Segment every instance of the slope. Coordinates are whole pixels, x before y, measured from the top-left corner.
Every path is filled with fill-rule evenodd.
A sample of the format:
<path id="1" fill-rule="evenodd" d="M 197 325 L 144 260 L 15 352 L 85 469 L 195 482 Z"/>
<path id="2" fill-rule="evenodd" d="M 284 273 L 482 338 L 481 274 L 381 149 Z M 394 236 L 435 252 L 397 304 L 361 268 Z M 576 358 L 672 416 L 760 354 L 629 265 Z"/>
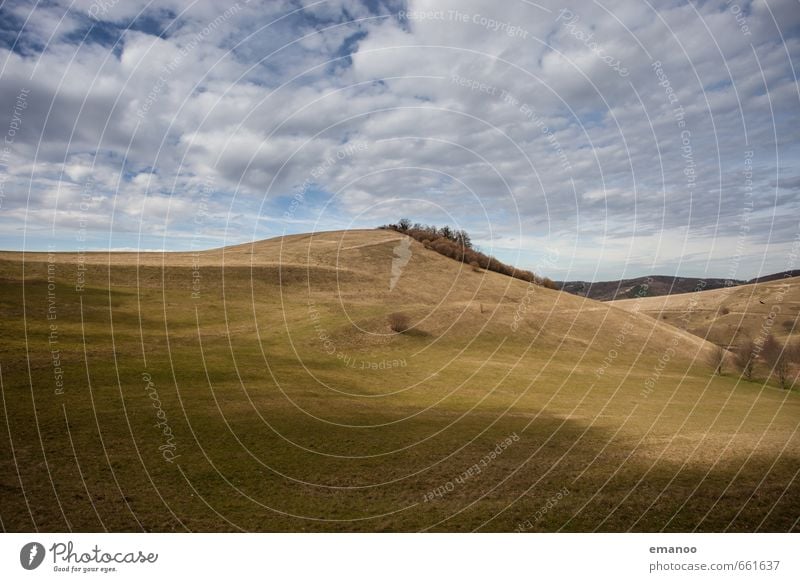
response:
<path id="1" fill-rule="evenodd" d="M 651 317 L 461 265 L 391 231 L 342 231 L 291 236 L 198 253 L 0 254 L 1 297 L 0 374 L 8 438 L 0 442 L 0 485 L 4 527 L 11 530 L 306 531 L 488 531 L 793 530 L 800 514 L 795 475 L 800 468 L 797 395 L 711 376 L 701 357 L 711 344 Z M 407 333 L 393 333 L 387 316 L 400 311 L 413 323 Z M 540 512 L 551 497 L 566 490 L 556 507 Z"/>
<path id="2" fill-rule="evenodd" d="M 800 314 L 800 277 L 792 277 L 753 284 L 697 292 L 692 294 L 642 298 L 613 301 L 612 305 L 630 311 L 635 310 L 665 322 L 681 321 L 684 328 L 694 334 L 722 346 L 733 346 L 745 338 L 754 339 L 770 333 L 782 341 L 797 333 L 799 325 L 798 318 Z"/>

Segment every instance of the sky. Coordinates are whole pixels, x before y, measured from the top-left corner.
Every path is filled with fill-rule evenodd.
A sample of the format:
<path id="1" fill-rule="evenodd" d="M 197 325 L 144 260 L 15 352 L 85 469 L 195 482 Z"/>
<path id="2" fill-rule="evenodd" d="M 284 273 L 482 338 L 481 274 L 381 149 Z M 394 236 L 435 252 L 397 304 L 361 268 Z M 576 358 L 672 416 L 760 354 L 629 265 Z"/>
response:
<path id="1" fill-rule="evenodd" d="M 0 10 L 0 248 L 8 250 L 199 250 L 295 233 L 373 227 L 405 218 L 466 229 L 483 252 L 558 280 L 607 280 L 651 274 L 742 279 L 799 267 L 800 227 L 800 4 L 799 0 L 617 1 L 536 2 L 525 0 L 346 0 L 300 1 L 50 0 L 46 2 L 4 1 Z"/>

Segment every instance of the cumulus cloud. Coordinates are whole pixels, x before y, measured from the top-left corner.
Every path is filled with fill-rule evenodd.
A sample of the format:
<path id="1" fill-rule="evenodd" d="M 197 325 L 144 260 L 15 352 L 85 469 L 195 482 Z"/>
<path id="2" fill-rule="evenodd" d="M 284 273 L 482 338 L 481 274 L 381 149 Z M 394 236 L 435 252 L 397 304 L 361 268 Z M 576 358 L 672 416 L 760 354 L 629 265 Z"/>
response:
<path id="1" fill-rule="evenodd" d="M 6 155 L 0 213 L 4 248 L 76 247 L 77 222 L 88 224 L 93 246 L 185 249 L 198 238 L 195 216 L 203 199 L 203 244 L 215 246 L 320 227 L 372 226 L 407 215 L 421 222 L 448 221 L 469 230 L 483 249 L 530 268 L 548 247 L 559 249 L 560 262 L 547 274 L 562 279 L 605 279 L 649 273 L 747 277 L 791 267 L 791 243 L 798 235 L 798 128 L 800 96 L 795 75 L 800 37 L 800 14 L 793 0 L 714 0 L 700 4 L 629 2 L 582 3 L 413 0 L 245 1 L 214 2 L 66 0 L 48 3 L 14 2 L 1 6 L 0 133 L 16 127 Z M 25 108 L 14 111 L 24 89 Z"/>

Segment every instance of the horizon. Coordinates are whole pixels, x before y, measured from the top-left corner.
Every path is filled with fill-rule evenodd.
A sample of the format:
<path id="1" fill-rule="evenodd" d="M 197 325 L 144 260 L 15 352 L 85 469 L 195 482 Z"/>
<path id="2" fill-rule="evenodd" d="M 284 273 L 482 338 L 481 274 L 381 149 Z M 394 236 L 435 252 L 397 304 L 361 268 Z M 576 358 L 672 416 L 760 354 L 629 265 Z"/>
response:
<path id="1" fill-rule="evenodd" d="M 0 253 L 42 253 L 65 254 L 87 254 L 91 253 L 100 254 L 123 253 L 137 254 L 156 253 L 201 253 L 239 245 L 253 244 L 284 236 L 298 236 L 337 232 L 380 230 L 381 226 L 372 228 L 340 229 L 321 230 L 310 232 L 303 232 L 289 233 L 268 238 L 234 243 L 222 246 L 168 249 L 148 248 L 137 249 L 128 247 L 55 249 L 51 248 L 21 250 L 0 248 Z M 607 283 L 649 277 L 670 277 L 677 278 L 730 280 L 740 283 L 747 283 L 752 280 L 791 271 L 797 269 L 785 269 L 780 271 L 763 272 L 747 277 L 732 279 L 711 274 L 702 276 L 653 272 L 638 274 L 627 274 L 617 279 L 596 279 L 592 280 L 580 279 L 556 279 L 546 272 L 535 272 L 535 274 L 553 279 L 556 283 L 579 282 L 592 284 Z M 477 249 L 481 249 L 481 245 L 475 245 Z M 514 265 L 519 268 L 525 268 L 524 266 Z M 496 257 L 502 260 L 502 255 Z"/>

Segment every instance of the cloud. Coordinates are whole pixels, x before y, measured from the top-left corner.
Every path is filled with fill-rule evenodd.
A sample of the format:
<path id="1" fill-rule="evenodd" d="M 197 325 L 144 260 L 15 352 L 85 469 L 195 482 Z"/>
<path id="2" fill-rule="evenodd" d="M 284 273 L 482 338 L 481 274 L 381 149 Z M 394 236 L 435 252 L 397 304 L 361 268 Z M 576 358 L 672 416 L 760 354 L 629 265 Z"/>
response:
<path id="1" fill-rule="evenodd" d="M 184 248 L 197 234 L 193 221 L 203 189 L 214 184 L 202 237 L 211 246 L 302 230 L 313 224 L 371 226 L 406 215 L 423 222 L 450 220 L 474 233 L 479 244 L 529 268 L 545 245 L 561 248 L 561 278 L 605 278 L 679 269 L 683 275 L 712 275 L 735 264 L 738 278 L 785 268 L 788 244 L 797 234 L 796 210 L 800 202 L 797 136 L 800 102 L 794 64 L 800 51 L 800 16 L 791 0 L 689 4 L 610 2 L 565 10 L 560 3 L 354 0 L 251 2 L 83 1 L 3 6 L 8 24 L 1 35 L 0 133 L 9 128 L 20 89 L 30 93 L 8 156 L 0 215 L 5 247 L 48 246 L 45 237 L 23 238 L 22 230 L 51 233 L 61 243 L 72 240 L 81 194 L 91 184 L 93 204 L 83 211 L 96 239 L 121 247 Z M 740 237 L 748 215 L 744 258 L 724 251 Z M 294 195 L 304 188 L 308 195 L 301 207 L 282 219 Z M 142 224 L 153 228 L 161 240 L 141 242 Z"/>

